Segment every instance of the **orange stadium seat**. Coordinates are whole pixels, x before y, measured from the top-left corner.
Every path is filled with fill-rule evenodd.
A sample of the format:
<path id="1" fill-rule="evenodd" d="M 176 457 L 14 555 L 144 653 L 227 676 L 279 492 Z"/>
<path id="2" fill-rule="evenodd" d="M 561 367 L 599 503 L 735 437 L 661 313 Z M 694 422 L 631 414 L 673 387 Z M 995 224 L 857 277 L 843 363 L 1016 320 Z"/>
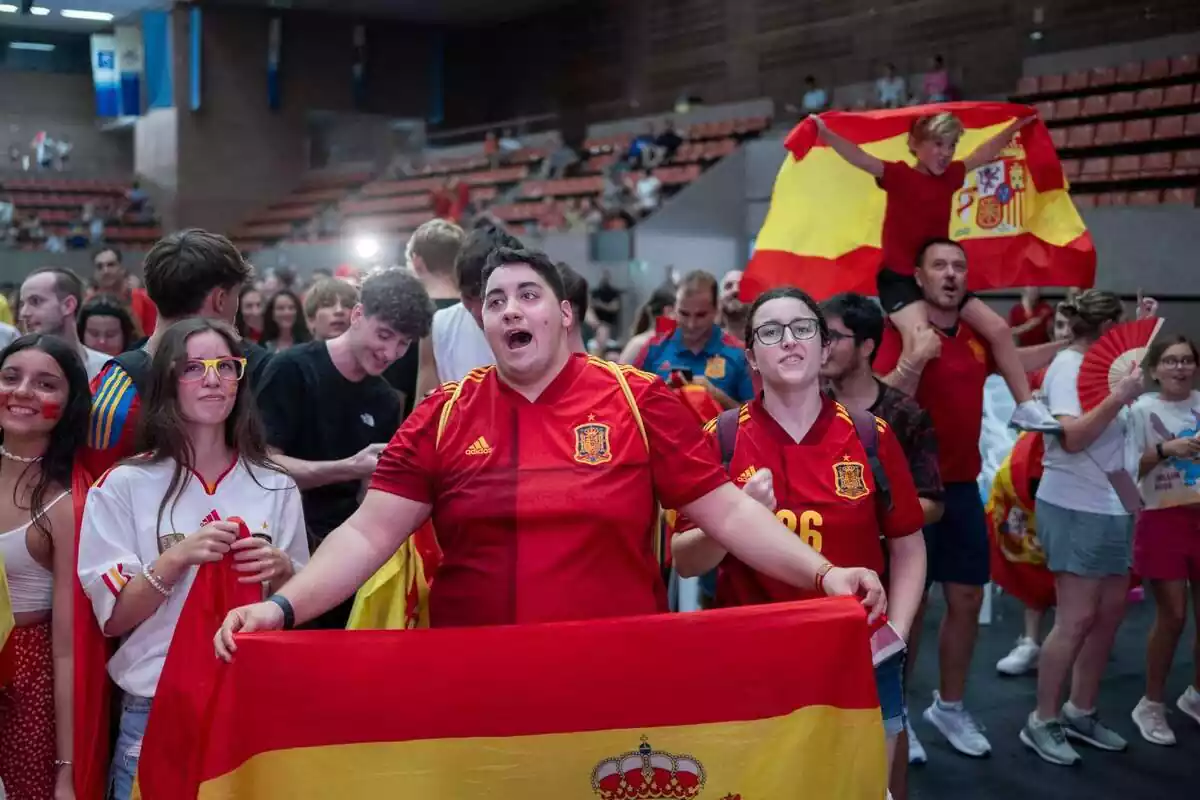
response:
<path id="1" fill-rule="evenodd" d="M 1185 116 L 1171 116 L 1169 117 L 1161 117 L 1154 120 L 1153 133 L 1153 138 L 1157 140 L 1166 139 L 1180 138 L 1184 136 L 1185 126 Z"/>
<path id="2" fill-rule="evenodd" d="M 295 227 L 289 223 L 270 223 L 266 224 L 256 224 L 244 225 L 235 231 L 236 236 L 254 239 L 262 239 L 266 240 L 282 238 L 290 234 Z"/>
<path id="3" fill-rule="evenodd" d="M 1054 113 L 1056 105 L 1054 101 L 1044 101 L 1034 105 L 1040 118 L 1045 122 L 1051 121 L 1055 119 Z"/>
<path id="4" fill-rule="evenodd" d="M 1067 146 L 1067 128 L 1051 128 L 1050 131 L 1051 140 L 1056 149 L 1061 150 Z"/>
<path id="5" fill-rule="evenodd" d="M 342 203 L 340 209 L 343 214 L 349 216 L 390 212 L 422 210 L 430 208 L 432 198 L 427 193 L 417 195 L 401 195 L 389 197 L 348 201 Z"/>
<path id="6" fill-rule="evenodd" d="M 1066 159 L 1061 162 L 1064 176 L 1068 181 L 1073 182 L 1077 180 L 1081 172 L 1082 161 L 1077 159 Z"/>
<path id="7" fill-rule="evenodd" d="M 1124 122 L 1123 131 L 1123 141 L 1127 143 L 1145 141 L 1149 140 L 1152 136 L 1153 124 L 1153 119 L 1135 119 Z"/>
<path id="8" fill-rule="evenodd" d="M 1176 107 L 1192 105 L 1193 99 L 1193 95 L 1195 90 L 1193 85 L 1189 84 L 1167 87 L 1164 93 L 1163 105 L 1166 107 Z"/>
<path id="9" fill-rule="evenodd" d="M 1169 152 L 1148 153 L 1142 158 L 1141 171 L 1141 175 L 1145 177 L 1159 177 L 1171 175 L 1173 160 L 1173 154 Z"/>
<path id="10" fill-rule="evenodd" d="M 1117 82 L 1117 72 L 1115 68 L 1111 67 L 1095 67 L 1090 71 L 1089 84 L 1092 88 L 1101 88 L 1111 86 Z"/>
<path id="11" fill-rule="evenodd" d="M 1039 92 L 1039 79 L 1035 76 L 1021 76 L 1018 81 L 1016 92 L 1018 96 L 1025 96 L 1034 95 Z"/>
<path id="12" fill-rule="evenodd" d="M 1174 153 L 1172 173 L 1177 176 L 1187 176 L 1200 174 L 1200 150 L 1185 150 Z"/>
<path id="13" fill-rule="evenodd" d="M 1039 79 L 1039 90 L 1042 92 L 1057 92 L 1062 91 L 1065 84 L 1065 77 L 1062 73 L 1061 74 L 1045 75 Z"/>
<path id="14" fill-rule="evenodd" d="M 1129 205 L 1136 206 L 1147 206 L 1160 205 L 1162 201 L 1162 190 L 1141 190 L 1130 193 L 1129 198 Z"/>
<path id="15" fill-rule="evenodd" d="M 1173 76 L 1183 76 L 1194 75 L 1200 72 L 1200 61 L 1195 54 L 1188 54 L 1174 57 L 1170 61 L 1170 74 Z"/>
<path id="16" fill-rule="evenodd" d="M 1165 58 L 1146 61 L 1143 68 L 1142 79 L 1146 81 L 1163 79 L 1170 75 L 1170 60 Z"/>
<path id="17" fill-rule="evenodd" d="M 1108 157 L 1100 157 L 1098 158 L 1089 158 L 1083 160 L 1079 178 L 1079 182 L 1099 182 L 1108 180 L 1111 168 L 1111 159 Z"/>
<path id="18" fill-rule="evenodd" d="M 1200 113 L 1194 113 L 1187 116 L 1185 123 L 1184 135 L 1188 137 L 1196 136 L 1200 136 Z"/>
<path id="19" fill-rule="evenodd" d="M 1108 100 L 1107 113 L 1117 114 L 1118 113 L 1125 113 L 1134 110 L 1136 105 L 1136 96 L 1133 92 L 1123 91 L 1108 95 Z"/>
<path id="20" fill-rule="evenodd" d="M 339 200 L 346 195 L 347 190 L 343 188 L 313 188 L 297 190 L 273 205 L 276 207 L 303 204 L 332 202 Z"/>
<path id="21" fill-rule="evenodd" d="M 1163 195 L 1163 202 L 1169 204 L 1183 204 L 1195 207 L 1197 203 L 1197 191 L 1195 187 L 1185 187 L 1166 189 Z"/>
<path id="22" fill-rule="evenodd" d="M 298 221 L 305 221 L 315 216 L 321 207 L 317 205 L 304 205 L 267 209 L 251 217 L 249 221 L 253 223 L 261 222 Z"/>
<path id="23" fill-rule="evenodd" d="M 432 210 L 413 212 L 354 217 L 345 221 L 343 225 L 343 230 L 348 233 L 361 232 L 390 232 L 412 230 L 433 218 Z"/>
<path id="24" fill-rule="evenodd" d="M 1143 64 L 1139 61 L 1129 62 L 1120 66 L 1117 72 L 1116 83 L 1121 84 L 1137 83 L 1142 80 Z"/>
<path id="25" fill-rule="evenodd" d="M 1082 102 L 1080 98 L 1068 98 L 1059 100 L 1055 103 L 1054 118 L 1058 120 L 1065 120 L 1074 119 L 1080 116 L 1080 111 Z"/>
<path id="26" fill-rule="evenodd" d="M 1124 155 L 1116 156 L 1113 160 L 1111 173 L 1113 180 L 1120 180 L 1136 178 L 1141 170 L 1141 165 L 1142 157 L 1138 155 Z"/>
<path id="27" fill-rule="evenodd" d="M 1080 209 L 1091 208 L 1095 207 L 1097 196 L 1089 194 L 1083 194 L 1081 195 L 1072 195 L 1072 199 L 1075 206 Z"/>
<path id="28" fill-rule="evenodd" d="M 1092 146 L 1094 142 L 1095 132 L 1095 126 L 1090 124 L 1072 126 L 1067 129 L 1067 148 L 1084 148 Z"/>
<path id="29" fill-rule="evenodd" d="M 1090 95 L 1083 99 L 1080 115 L 1085 118 L 1099 116 L 1108 113 L 1108 102 L 1109 96 L 1104 94 Z"/>
<path id="30" fill-rule="evenodd" d="M 1139 91 L 1136 96 L 1135 107 L 1139 110 L 1154 110 L 1162 107 L 1164 92 L 1162 88 L 1150 88 Z"/>
<path id="31" fill-rule="evenodd" d="M 1106 122 L 1097 125 L 1094 143 L 1098 146 L 1104 146 L 1116 144 L 1122 142 L 1123 132 L 1123 123 L 1119 122 Z"/>
<path id="32" fill-rule="evenodd" d="M 1064 86 L 1065 91 L 1078 91 L 1088 88 L 1090 76 L 1088 69 L 1069 72 L 1065 77 Z"/>

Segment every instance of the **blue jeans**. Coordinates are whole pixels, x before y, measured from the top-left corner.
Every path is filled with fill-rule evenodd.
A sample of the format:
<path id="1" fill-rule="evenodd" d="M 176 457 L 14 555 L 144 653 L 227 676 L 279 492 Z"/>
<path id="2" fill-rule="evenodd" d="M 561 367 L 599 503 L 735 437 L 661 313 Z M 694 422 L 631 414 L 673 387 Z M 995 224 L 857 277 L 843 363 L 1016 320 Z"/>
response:
<path id="1" fill-rule="evenodd" d="M 130 800 L 152 701 L 151 699 L 125 694 L 122 698 L 122 710 L 117 740 L 109 777 L 108 800 Z"/>
<path id="2" fill-rule="evenodd" d="M 907 714 L 904 698 L 903 683 L 904 665 L 907 656 L 903 653 L 898 653 L 874 668 L 885 733 L 888 737 L 897 736 L 903 729 L 907 720 Z"/>

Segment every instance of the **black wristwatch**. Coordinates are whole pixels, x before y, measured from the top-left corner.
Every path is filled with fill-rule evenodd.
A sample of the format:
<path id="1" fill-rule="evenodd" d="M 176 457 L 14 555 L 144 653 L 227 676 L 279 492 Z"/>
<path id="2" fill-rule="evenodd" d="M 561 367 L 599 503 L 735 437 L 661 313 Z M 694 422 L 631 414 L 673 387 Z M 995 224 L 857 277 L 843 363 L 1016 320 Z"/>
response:
<path id="1" fill-rule="evenodd" d="M 1161 443 L 1156 444 L 1156 453 L 1160 461 L 1164 461 L 1167 457 L 1164 451 L 1163 443 L 1159 442 Z"/>
<path id="2" fill-rule="evenodd" d="M 290 602 L 284 596 L 277 594 L 273 594 L 267 598 L 267 601 L 275 604 L 282 610 L 284 618 L 283 630 L 288 630 L 293 629 L 295 624 L 295 617 L 294 610 Z"/>

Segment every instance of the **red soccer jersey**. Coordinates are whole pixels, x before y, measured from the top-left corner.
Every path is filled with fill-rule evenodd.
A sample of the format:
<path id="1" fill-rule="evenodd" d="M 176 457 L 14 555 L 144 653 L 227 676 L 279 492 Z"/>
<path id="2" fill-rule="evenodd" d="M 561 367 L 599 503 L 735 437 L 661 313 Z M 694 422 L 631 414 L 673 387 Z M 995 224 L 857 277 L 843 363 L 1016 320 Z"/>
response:
<path id="1" fill-rule="evenodd" d="M 1049 303 L 1042 301 L 1035 306 L 1032 314 L 1027 312 L 1023 303 L 1019 302 L 1014 305 L 1010 311 L 1008 320 L 1010 327 L 1015 328 L 1026 323 L 1031 319 L 1038 317 L 1042 319 L 1041 324 L 1017 336 L 1017 343 L 1019 347 L 1031 346 L 1048 343 L 1050 339 L 1050 321 L 1054 315 L 1054 309 Z"/>
<path id="2" fill-rule="evenodd" d="M 892 505 L 881 522 L 875 496 L 876 486 L 866 454 L 853 422 L 843 406 L 826 398 L 820 414 L 803 440 L 797 444 L 764 409 L 759 399 L 742 407 L 729 472 L 740 487 L 760 469 L 771 469 L 777 506 L 776 517 L 835 565 L 867 567 L 882 573 L 884 563 L 879 534 L 892 538 L 907 536 L 922 529 L 923 513 L 905 456 L 897 438 L 886 423 L 877 419 L 878 455 L 889 480 Z M 722 607 L 808 599 L 819 596 L 815 592 L 801 590 L 760 573 L 728 554 L 718 569 L 716 603 Z M 719 452 L 714 422 L 706 426 L 714 452 Z M 682 516 L 677 530 L 695 527 Z"/>
<path id="3" fill-rule="evenodd" d="M 988 376 L 996 369 L 987 343 L 961 321 L 953 333 L 938 330 L 942 338 L 941 355 L 924 366 L 915 399 L 931 416 L 939 446 L 939 463 L 943 483 L 975 482 L 981 470 L 979 443 L 982 420 L 984 385 Z M 902 349 L 900 332 L 888 323 L 873 368 L 878 375 L 885 376 L 896 368 Z"/>
<path id="4" fill-rule="evenodd" d="M 665 612 L 665 591 L 655 551 L 656 497 L 665 506 L 682 507 L 724 484 L 728 479 L 706 442 L 699 424 L 658 377 L 576 354 L 534 403 L 502 383 L 491 365 L 471 372 L 461 384 L 446 384 L 419 405 L 401 427 L 381 458 L 370 487 L 433 505 L 432 520 L 444 555 L 430 592 L 430 625 L 436 627 L 546 622 Z M 614 369 L 626 379 L 632 397 L 627 397 Z M 445 413 L 445 423 L 439 442 L 438 429 Z"/>
<path id="5" fill-rule="evenodd" d="M 911 276 L 914 271 L 917 254 L 926 241 L 935 238 L 946 238 L 949 234 L 954 194 L 963 186 L 966 174 L 965 163 L 954 160 L 940 177 L 926 174 L 903 162 L 884 162 L 884 172 L 878 183 L 886 193 L 887 199 L 881 239 L 882 255 L 881 266 L 902 275 Z"/>

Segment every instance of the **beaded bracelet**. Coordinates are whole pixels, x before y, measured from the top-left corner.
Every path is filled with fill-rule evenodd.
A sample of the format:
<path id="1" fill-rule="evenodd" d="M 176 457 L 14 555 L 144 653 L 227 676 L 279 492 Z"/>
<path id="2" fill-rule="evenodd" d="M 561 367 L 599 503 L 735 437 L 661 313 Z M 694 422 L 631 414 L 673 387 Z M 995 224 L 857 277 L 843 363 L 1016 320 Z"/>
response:
<path id="1" fill-rule="evenodd" d="M 151 586 L 164 597 L 170 597 L 170 590 L 160 578 L 153 573 L 152 566 L 148 565 L 143 567 L 142 574 Z"/>

